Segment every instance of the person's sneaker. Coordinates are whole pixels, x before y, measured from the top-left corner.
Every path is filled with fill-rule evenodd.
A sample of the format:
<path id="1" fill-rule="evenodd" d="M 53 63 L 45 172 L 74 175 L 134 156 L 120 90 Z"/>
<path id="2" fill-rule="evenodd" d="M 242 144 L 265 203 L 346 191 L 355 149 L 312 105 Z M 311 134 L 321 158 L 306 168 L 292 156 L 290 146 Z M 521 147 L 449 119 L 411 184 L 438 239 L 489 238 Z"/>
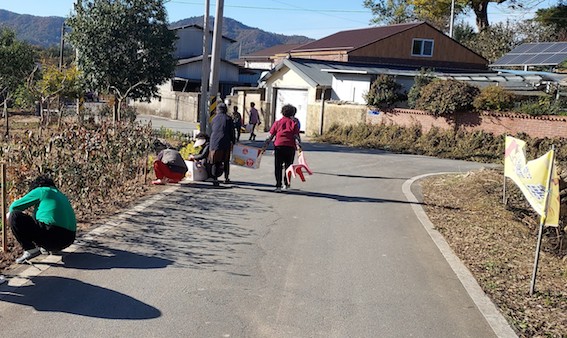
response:
<path id="1" fill-rule="evenodd" d="M 290 184 L 285 184 L 282 189 L 283 190 L 289 190 L 290 188 Z"/>
<path id="2" fill-rule="evenodd" d="M 282 192 L 282 191 L 281 187 L 276 187 L 274 191 L 274 192 L 278 193 Z"/>
<path id="3" fill-rule="evenodd" d="M 162 185 L 166 184 L 160 179 L 157 179 L 153 181 L 152 180 L 152 184 L 157 185 Z"/>
<path id="4" fill-rule="evenodd" d="M 35 249 L 26 250 L 21 257 L 17 258 L 16 261 L 17 264 L 21 264 L 24 263 L 30 259 L 31 259 L 40 255 L 41 253 L 39 248 L 33 248 Z"/>
<path id="5" fill-rule="evenodd" d="M 218 180 L 214 180 L 213 182 L 213 186 L 219 186 L 220 184 Z"/>
<path id="6" fill-rule="evenodd" d="M 41 254 L 44 255 L 49 255 L 52 253 L 46 249 L 42 247 L 39 248 Z"/>
<path id="7" fill-rule="evenodd" d="M 224 183 L 227 184 L 231 183 L 232 181 L 228 178 L 224 180 Z"/>

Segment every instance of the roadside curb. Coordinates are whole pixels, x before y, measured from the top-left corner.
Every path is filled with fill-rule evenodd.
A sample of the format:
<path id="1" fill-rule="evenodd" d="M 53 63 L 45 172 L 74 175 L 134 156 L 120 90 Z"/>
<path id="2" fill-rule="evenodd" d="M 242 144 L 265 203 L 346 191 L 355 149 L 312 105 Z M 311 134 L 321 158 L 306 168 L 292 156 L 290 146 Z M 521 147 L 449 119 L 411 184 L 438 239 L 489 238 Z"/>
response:
<path id="1" fill-rule="evenodd" d="M 484 292 L 472 274 L 464 264 L 453 251 L 441 233 L 437 231 L 419 202 L 416 196 L 412 193 L 411 188 L 413 183 L 428 176 L 448 174 L 456 174 L 456 172 L 443 172 L 426 174 L 413 177 L 403 183 L 402 190 L 417 217 L 440 251 L 481 313 L 498 337 L 505 338 L 517 338 L 517 335 L 500 312 L 496 306 Z"/>

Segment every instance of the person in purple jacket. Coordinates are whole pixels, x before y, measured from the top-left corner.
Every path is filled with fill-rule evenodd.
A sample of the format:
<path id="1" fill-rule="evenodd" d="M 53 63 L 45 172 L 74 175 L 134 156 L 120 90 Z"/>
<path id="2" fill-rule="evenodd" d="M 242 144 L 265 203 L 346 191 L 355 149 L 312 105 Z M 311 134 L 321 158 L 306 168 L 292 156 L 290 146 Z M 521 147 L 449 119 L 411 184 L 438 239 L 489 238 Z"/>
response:
<path id="1" fill-rule="evenodd" d="M 294 106 L 287 104 L 282 107 L 281 113 L 283 117 L 275 122 L 270 129 L 268 137 L 264 143 L 261 151 L 265 151 L 271 141 L 275 138 L 274 142 L 275 152 L 274 150 L 275 173 L 276 185 L 275 192 L 280 192 L 284 189 L 289 189 L 290 185 L 284 174 L 286 169 L 293 164 L 296 149 L 301 150 L 299 134 L 300 130 L 298 122 L 294 117 L 297 110 Z M 282 179 L 284 184 L 282 187 Z"/>
<path id="2" fill-rule="evenodd" d="M 261 123 L 258 110 L 255 107 L 255 103 L 251 101 L 250 105 L 249 118 L 249 124 L 252 126 L 251 133 L 249 140 L 255 141 L 256 139 L 256 134 L 254 133 L 256 126 L 261 124 Z"/>

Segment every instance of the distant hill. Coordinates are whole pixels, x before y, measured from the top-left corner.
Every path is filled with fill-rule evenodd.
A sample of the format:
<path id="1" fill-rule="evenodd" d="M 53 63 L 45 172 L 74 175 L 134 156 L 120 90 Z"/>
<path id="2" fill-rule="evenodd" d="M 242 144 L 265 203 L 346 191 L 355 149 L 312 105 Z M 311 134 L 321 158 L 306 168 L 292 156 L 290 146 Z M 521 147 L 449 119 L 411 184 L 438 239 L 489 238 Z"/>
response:
<path id="1" fill-rule="evenodd" d="M 280 44 L 301 44 L 313 41 L 315 40 L 304 36 L 295 35 L 291 36 L 267 32 L 260 29 L 247 26 L 236 20 L 225 17 L 223 20 L 223 35 L 238 41 L 230 46 L 227 51 L 227 60 L 238 59 L 239 55 L 245 55 Z M 194 24 L 203 26 L 203 16 L 193 17 L 177 21 L 170 24 L 171 27 L 175 27 Z M 212 31 L 214 22 L 214 17 L 209 17 L 209 26 Z"/>
<path id="2" fill-rule="evenodd" d="M 231 60 L 239 58 L 239 54 L 244 55 L 280 44 L 293 44 L 306 43 L 314 40 L 307 37 L 294 35 L 288 36 L 282 34 L 270 33 L 257 28 L 253 28 L 245 25 L 240 22 L 230 18 L 225 17 L 223 21 L 223 35 L 228 37 L 237 41 L 228 48 L 227 55 L 227 59 Z M 43 17 L 19 14 L 0 9 L 0 26 L 6 26 L 12 28 L 16 32 L 17 38 L 38 46 L 44 47 L 49 47 L 60 44 L 61 26 L 65 19 L 62 17 Z M 198 17 L 193 17 L 174 22 L 169 25 L 172 27 L 193 24 L 203 25 L 203 16 Z M 210 17 L 210 26 L 212 31 L 214 18 Z"/>
<path id="3" fill-rule="evenodd" d="M 48 47 L 59 44 L 62 24 L 66 18 L 60 17 L 43 17 L 28 15 L 17 14 L 4 10 L 0 10 L 0 26 L 12 28 L 16 33 L 17 38 L 38 46 L 44 47 Z"/>

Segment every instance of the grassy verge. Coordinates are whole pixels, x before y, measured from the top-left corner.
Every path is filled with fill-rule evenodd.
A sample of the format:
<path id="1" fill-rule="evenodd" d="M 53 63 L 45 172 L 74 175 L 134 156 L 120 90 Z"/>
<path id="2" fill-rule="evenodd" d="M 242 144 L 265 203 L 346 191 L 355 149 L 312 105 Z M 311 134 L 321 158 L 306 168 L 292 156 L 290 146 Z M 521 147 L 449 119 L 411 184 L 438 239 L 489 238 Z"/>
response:
<path id="1" fill-rule="evenodd" d="M 521 337 L 565 337 L 567 333 L 567 294 L 565 290 L 567 283 L 567 265 L 565 261 L 566 248 L 556 228 L 547 228 L 539 263 L 536 284 L 536 294 L 530 297 L 529 292 L 534 260 L 538 226 L 536 217 L 516 186 L 509 185 L 510 200 L 508 206 L 502 205 L 502 180 L 503 172 L 498 170 L 485 170 L 464 175 L 431 177 L 421 182 L 427 214 L 431 221 L 444 236 L 454 251 L 467 266 L 486 293 L 499 308 Z"/>

